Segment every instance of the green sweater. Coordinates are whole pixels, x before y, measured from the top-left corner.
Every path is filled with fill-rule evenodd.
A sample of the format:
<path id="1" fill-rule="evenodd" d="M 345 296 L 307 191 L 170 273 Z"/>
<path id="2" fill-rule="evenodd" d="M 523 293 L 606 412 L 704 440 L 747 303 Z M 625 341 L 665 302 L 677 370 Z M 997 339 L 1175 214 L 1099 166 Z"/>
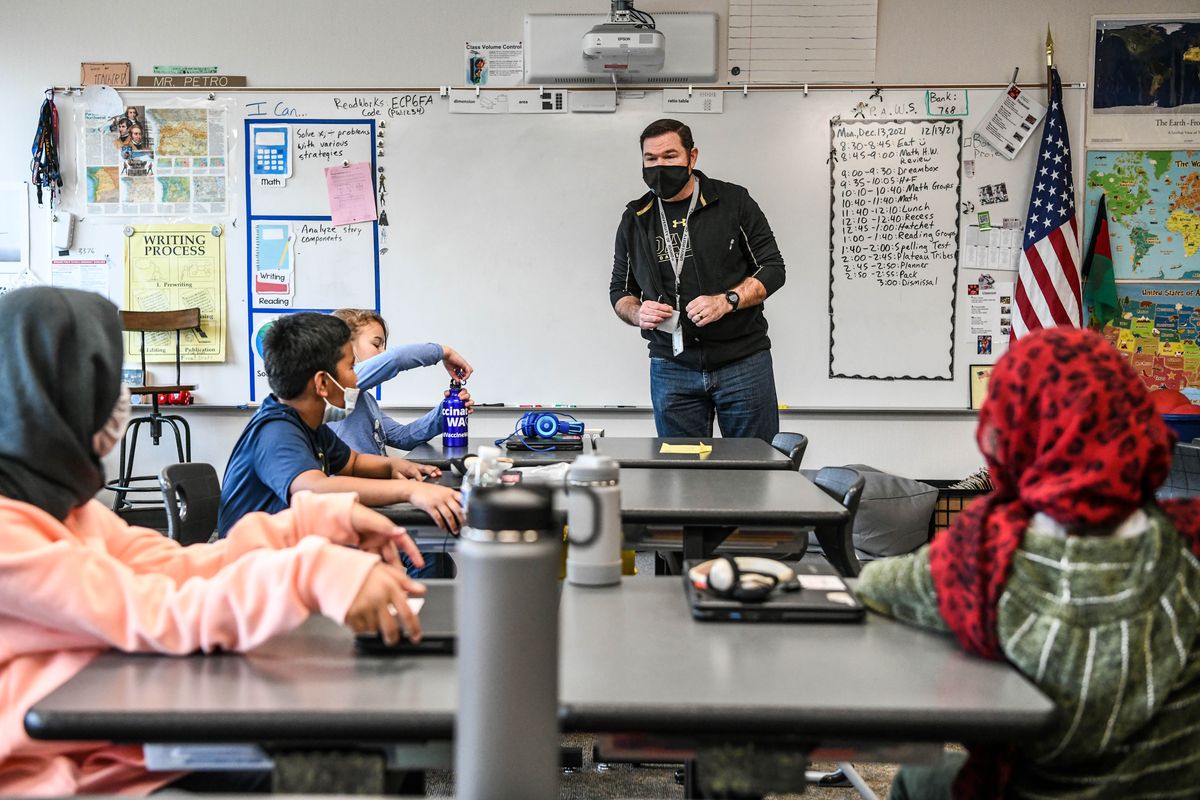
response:
<path id="1" fill-rule="evenodd" d="M 1129 537 L 1067 537 L 1031 526 L 1014 556 L 1012 571 L 998 605 L 999 642 L 1008 660 L 1059 706 L 1055 724 L 1040 736 L 1019 744 L 1021 759 L 1015 768 L 1009 796 L 1027 798 L 1200 798 L 1200 564 L 1160 512 L 1148 508 L 1144 533 Z M 870 609 L 922 627 L 949 631 L 939 613 L 927 546 L 912 555 L 872 562 L 864 568 L 856 590 Z"/>

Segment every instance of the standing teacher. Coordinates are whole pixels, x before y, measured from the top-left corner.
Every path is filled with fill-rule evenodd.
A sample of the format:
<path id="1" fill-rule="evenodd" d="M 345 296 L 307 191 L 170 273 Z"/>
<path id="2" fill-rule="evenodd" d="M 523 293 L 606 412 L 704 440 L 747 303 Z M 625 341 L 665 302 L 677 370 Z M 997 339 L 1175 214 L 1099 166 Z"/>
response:
<path id="1" fill-rule="evenodd" d="M 785 266 L 767 219 L 744 187 L 710 178 L 695 169 L 698 154 L 688 125 L 666 118 L 650 124 L 640 136 L 644 180 L 651 191 L 627 205 L 617 232 L 609 298 L 619 318 L 640 329 L 649 344 L 651 395 L 659 437 L 711 437 L 715 415 L 723 436 L 761 438 L 769 443 L 779 430 L 777 401 L 763 301 L 785 283 Z"/>

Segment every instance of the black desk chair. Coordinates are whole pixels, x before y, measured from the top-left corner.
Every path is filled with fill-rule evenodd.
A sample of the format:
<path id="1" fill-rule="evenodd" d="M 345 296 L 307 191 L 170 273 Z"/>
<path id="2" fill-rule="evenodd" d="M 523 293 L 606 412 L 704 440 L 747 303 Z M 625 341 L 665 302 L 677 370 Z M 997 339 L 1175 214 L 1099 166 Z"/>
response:
<path id="1" fill-rule="evenodd" d="M 793 470 L 799 470 L 808 444 L 808 438 L 803 434 L 791 432 L 780 432 L 774 436 L 771 443 L 774 448 L 788 456 L 792 463 Z"/>
<path id="2" fill-rule="evenodd" d="M 838 533 L 837 541 L 830 546 L 823 546 L 824 556 L 844 577 L 855 577 L 861 572 L 861 565 L 854 550 L 852 534 L 854 521 L 865 483 L 864 477 L 856 470 L 846 467 L 824 467 L 816 473 L 813 482 L 829 495 L 840 502 L 849 511 L 849 518 Z"/>
<path id="3" fill-rule="evenodd" d="M 168 537 L 186 545 L 209 542 L 217 527 L 221 496 L 219 479 L 212 464 L 197 462 L 172 464 L 164 467 L 159 477 L 162 495 L 166 509 Z"/>
<path id="4" fill-rule="evenodd" d="M 131 386 L 128 391 L 135 395 L 150 396 L 152 409 L 149 414 L 132 419 L 121 441 L 119 478 L 105 487 L 114 493 L 113 509 L 119 513 L 136 511 L 135 506 L 160 506 L 160 489 L 155 475 L 133 475 L 138 433 L 143 426 L 147 426 L 155 447 L 160 443 L 165 425 L 170 427 L 174 435 L 179 462 L 189 462 L 191 457 L 190 428 L 185 418 L 178 415 L 161 413 L 159 406 L 159 394 L 195 390 L 195 385 L 181 385 L 181 335 L 183 330 L 197 330 L 200 326 L 200 308 L 158 312 L 120 311 L 123 331 L 141 333 L 140 348 L 142 373 L 145 377 L 146 363 L 146 333 L 165 335 L 171 331 L 175 331 L 175 352 L 176 380 L 174 384 Z M 147 500 L 137 499 L 136 494 L 154 493 L 155 497 Z"/>

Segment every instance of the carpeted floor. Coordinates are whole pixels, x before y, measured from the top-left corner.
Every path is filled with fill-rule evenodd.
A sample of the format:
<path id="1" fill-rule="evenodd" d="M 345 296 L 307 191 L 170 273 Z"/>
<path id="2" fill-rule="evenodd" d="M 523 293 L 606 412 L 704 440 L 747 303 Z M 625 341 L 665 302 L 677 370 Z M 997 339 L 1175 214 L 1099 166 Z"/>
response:
<path id="1" fill-rule="evenodd" d="M 581 800 L 585 798 L 683 798 L 683 787 L 675 781 L 676 766 L 613 764 L 599 770 L 591 760 L 592 738 L 585 734 L 563 736 L 563 745 L 582 748 L 584 757 L 583 768 L 561 777 L 560 796 L 564 800 Z M 886 799 L 896 767 L 882 764 L 855 764 L 856 769 L 880 800 Z M 427 774 L 427 794 L 431 797 L 447 797 L 453 795 L 453 773 L 449 771 L 433 771 Z M 818 800 L 838 800 L 860 797 L 852 788 L 829 788 L 810 786 L 802 797 Z M 817 764 L 810 768 L 825 771 L 835 769 L 833 764 Z M 800 797 L 794 794 L 771 796 L 782 800 Z"/>

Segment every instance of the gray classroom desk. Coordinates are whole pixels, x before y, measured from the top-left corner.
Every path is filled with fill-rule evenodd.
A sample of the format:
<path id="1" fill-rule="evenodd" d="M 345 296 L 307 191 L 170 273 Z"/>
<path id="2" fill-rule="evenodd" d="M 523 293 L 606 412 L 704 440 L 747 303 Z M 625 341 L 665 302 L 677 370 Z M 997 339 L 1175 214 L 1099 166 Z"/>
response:
<path id="1" fill-rule="evenodd" d="M 849 516 L 846 509 L 800 473 L 789 470 L 734 470 L 672 468 L 620 469 L 621 521 L 628 525 L 676 526 L 682 528 L 682 556 L 688 560 L 706 558 L 738 526 L 772 527 L 779 529 L 813 528 L 830 563 L 844 576 L 856 572 L 845 554 L 850 552 L 850 533 L 846 526 Z M 420 546 L 453 549 L 453 540 L 431 527 L 428 515 L 408 504 L 396 504 L 377 508 L 398 525 L 429 529 L 417 537 Z M 627 546 L 644 550 L 668 550 L 680 547 L 648 540 L 627 540 Z"/>
<path id="2" fill-rule="evenodd" d="M 560 713 L 571 729 L 596 732 L 617 731 L 682 734 L 796 734 L 821 739 L 889 739 L 905 741 L 965 741 L 1010 740 L 1031 734 L 1050 721 L 1055 706 L 1009 665 L 966 655 L 950 636 L 926 632 L 871 613 L 864 623 L 813 624 L 697 622 L 691 616 L 679 577 L 625 579 L 619 589 L 564 586 L 561 603 Z"/>
<path id="3" fill-rule="evenodd" d="M 624 469 L 620 470 L 622 523 L 681 527 L 683 531 L 682 553 L 686 560 L 705 558 L 739 525 L 791 529 L 813 527 L 830 563 L 844 575 L 854 574 L 854 570 L 845 554 L 849 552 L 850 533 L 847 526 L 849 515 L 846 509 L 800 473 L 789 470 L 693 469 Z M 636 549 L 657 549 L 653 543 L 629 542 Z"/>
<path id="4" fill-rule="evenodd" d="M 669 439 L 646 437 L 598 437 L 595 441 L 595 452 L 615 458 L 623 467 L 638 468 L 749 469 L 792 469 L 792 463 L 787 456 L 760 439 L 738 438 Z M 451 459 L 478 452 L 479 445 L 494 445 L 494 439 L 469 438 L 467 448 L 443 449 L 439 439 L 420 445 L 405 456 L 409 460 L 448 469 Z M 506 451 L 505 456 L 514 459 L 514 467 L 535 466 L 572 460 L 583 452 L 591 452 L 586 438 L 583 451 L 548 451 L 542 452 Z M 712 445 L 712 452 L 703 459 L 694 454 L 660 453 L 662 443 L 695 444 L 700 441 Z"/>
<path id="5" fill-rule="evenodd" d="M 1054 704 L 1007 664 L 968 656 L 948 636 L 922 631 L 870 613 L 863 624 L 748 624 L 693 621 L 678 577 L 625 580 L 619 589 L 564 586 L 561 608 L 560 715 L 568 729 L 597 733 L 596 760 L 686 763 L 684 797 L 698 796 L 698 774 L 711 765 L 710 757 L 735 758 L 743 769 L 773 768 L 782 759 L 809 752 L 815 760 L 924 761 L 939 754 L 943 742 L 1022 741 L 1048 724 L 1055 714 Z"/>
<path id="6" fill-rule="evenodd" d="M 802 746 L 889 741 L 1009 741 L 1032 735 L 1050 720 L 1054 706 L 1007 664 L 967 656 L 947 636 L 925 632 L 870 614 L 864 624 L 742 624 L 693 622 L 678 578 L 639 578 L 613 588 L 563 587 L 560 617 L 560 720 L 564 730 L 592 732 L 623 731 L 733 742 L 751 741 Z M 295 632 L 277 638 L 250 653 L 179 658 L 151 655 L 103 654 L 26 714 L 26 730 L 37 740 L 111 740 L 140 743 L 267 743 L 280 750 L 320 751 L 408 742 L 408 767 L 443 764 L 449 750 L 436 750 L 429 742 L 451 739 L 457 703 L 456 662 L 452 656 L 361 657 L 354 654 L 352 633 L 316 615 Z"/>
<path id="7" fill-rule="evenodd" d="M 746 469 L 774 469 L 789 470 L 793 468 L 791 460 L 784 454 L 763 440 L 754 438 L 713 438 L 693 439 L 637 437 L 600 437 L 595 441 L 596 452 L 616 459 L 622 467 L 635 468 Z M 701 441 L 712 446 L 712 452 L 703 458 L 695 454 L 660 453 L 663 443 L 694 445 Z"/>
<path id="8" fill-rule="evenodd" d="M 495 446 L 495 439 L 483 437 L 469 437 L 467 448 L 443 448 L 438 437 L 415 448 L 402 457 L 411 461 L 436 466 L 444 470 L 449 469 L 452 458 L 460 458 L 469 454 L 477 454 L 480 446 Z M 582 451 L 508 451 L 502 448 L 504 456 L 513 459 L 513 467 L 526 467 L 539 466 L 567 461 L 573 461 L 575 457 L 585 452 L 592 452 L 589 439 L 585 437 Z"/>

